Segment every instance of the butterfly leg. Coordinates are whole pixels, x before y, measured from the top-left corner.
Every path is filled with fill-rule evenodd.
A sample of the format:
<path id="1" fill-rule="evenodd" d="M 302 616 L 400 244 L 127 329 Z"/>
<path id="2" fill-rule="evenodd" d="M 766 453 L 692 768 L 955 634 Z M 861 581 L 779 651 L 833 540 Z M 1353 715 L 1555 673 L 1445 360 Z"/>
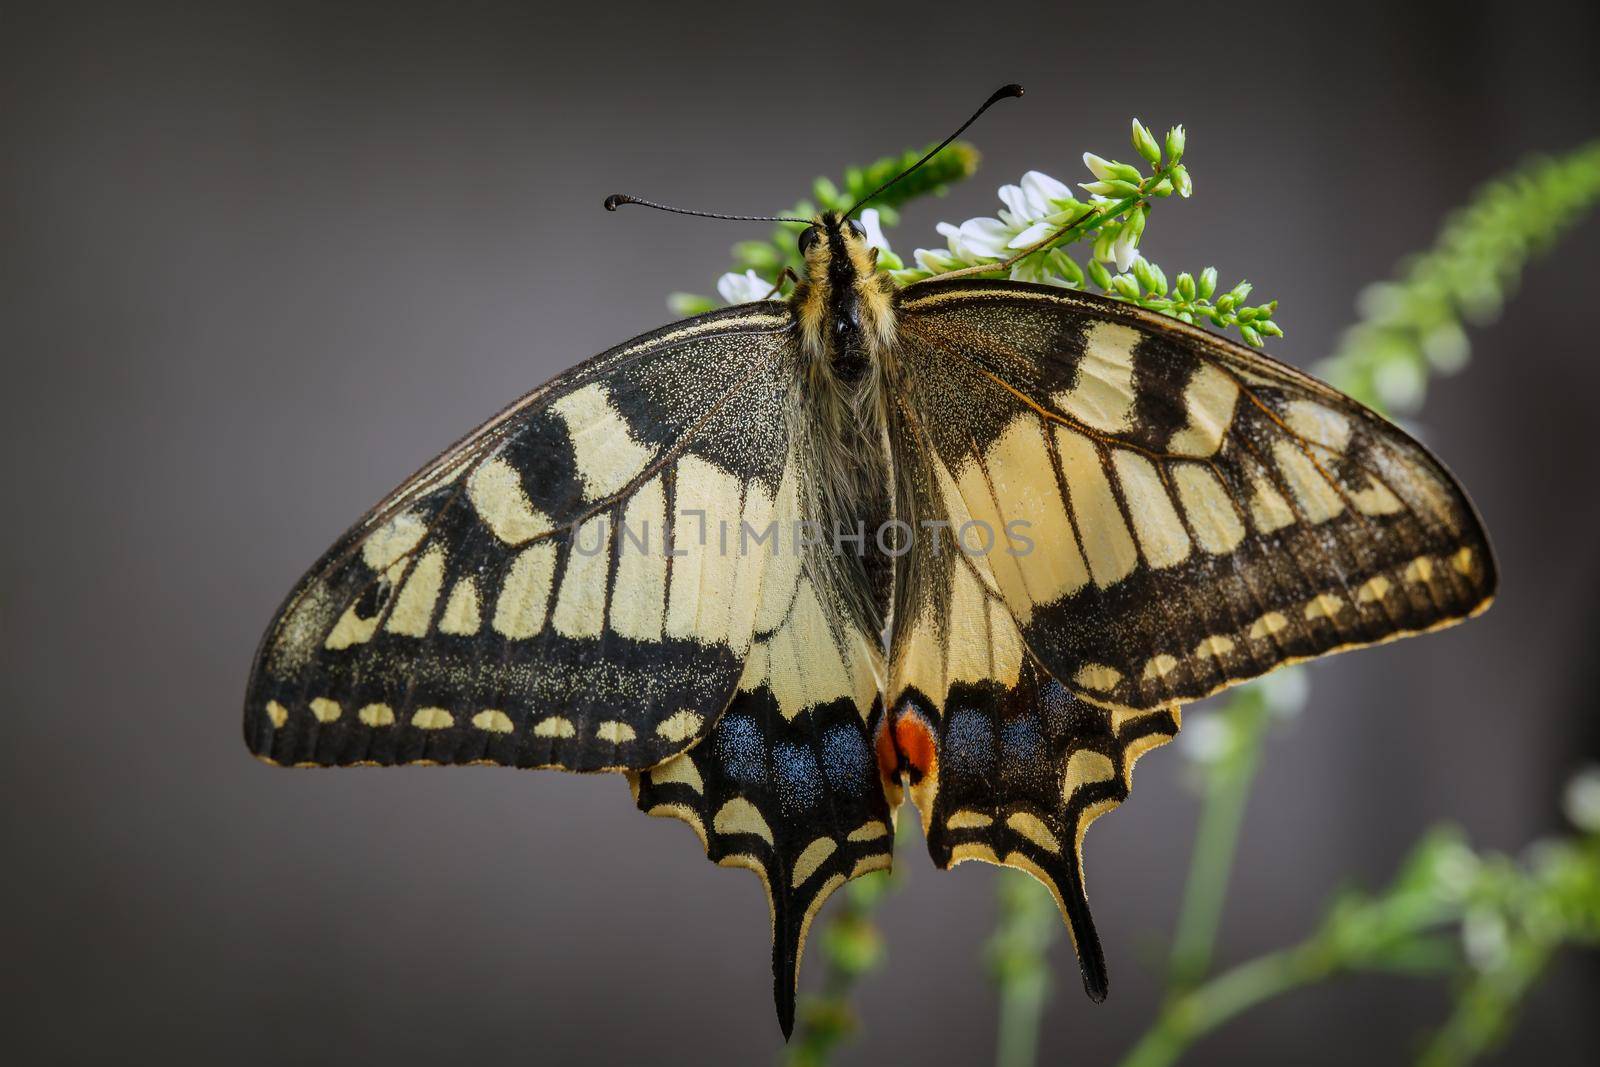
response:
<path id="1" fill-rule="evenodd" d="M 762 299 L 769 300 L 780 294 L 786 281 L 792 285 L 798 284 L 799 280 L 798 276 L 792 268 L 786 266 L 780 274 L 772 288 Z"/>

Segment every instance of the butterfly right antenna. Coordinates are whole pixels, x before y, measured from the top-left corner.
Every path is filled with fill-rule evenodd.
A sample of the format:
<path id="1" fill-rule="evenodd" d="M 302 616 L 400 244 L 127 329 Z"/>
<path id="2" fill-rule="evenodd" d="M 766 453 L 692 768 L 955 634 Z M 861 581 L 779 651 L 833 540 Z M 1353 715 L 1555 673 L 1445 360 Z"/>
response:
<path id="1" fill-rule="evenodd" d="M 987 110 L 1002 99 L 1020 97 L 1024 95 L 1023 87 L 1014 83 L 1003 86 L 992 94 L 973 115 L 950 135 L 915 163 L 861 199 L 844 214 L 846 218 L 853 216 L 857 210 L 924 165 L 952 142 L 969 127 Z"/>

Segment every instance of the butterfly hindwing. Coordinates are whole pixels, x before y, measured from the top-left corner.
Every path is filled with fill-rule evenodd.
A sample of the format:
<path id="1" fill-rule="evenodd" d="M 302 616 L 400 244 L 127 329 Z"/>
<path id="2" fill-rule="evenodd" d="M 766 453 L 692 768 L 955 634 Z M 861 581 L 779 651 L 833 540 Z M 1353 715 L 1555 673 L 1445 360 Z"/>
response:
<path id="1" fill-rule="evenodd" d="M 852 878 L 890 866 L 893 840 L 890 815 L 872 758 L 867 725 L 854 699 L 842 698 L 808 708 L 793 718 L 786 718 L 770 688 L 741 692 L 702 742 L 660 766 L 638 774 L 634 780 L 638 807 L 652 815 L 676 817 L 690 824 L 701 838 L 709 858 L 720 865 L 746 868 L 757 874 L 767 892 L 772 921 L 774 993 L 784 1034 L 792 1030 L 798 967 L 811 920 L 831 893 Z M 875 699 L 868 716 L 878 713 Z"/>
<path id="2" fill-rule="evenodd" d="M 622 346 L 554 380 L 475 432 L 407 482 L 339 541 L 296 587 L 263 638 L 247 695 L 245 734 L 252 751 L 276 763 L 310 765 L 475 762 L 587 770 L 646 767 L 679 752 L 708 730 L 735 690 L 753 641 L 767 554 L 722 551 L 716 519 L 765 523 L 778 499 L 788 447 L 785 413 L 796 360 L 787 308 L 751 305 L 689 320 Z"/>
<path id="3" fill-rule="evenodd" d="M 971 859 L 1012 867 L 1032 875 L 1051 891 L 1072 935 L 1087 992 L 1097 1002 L 1107 996 L 1106 964 L 1089 909 L 1082 864 L 1082 842 L 1089 823 L 1127 799 L 1134 763 L 1140 755 L 1175 736 L 1179 724 L 1177 708 L 1123 715 L 1078 699 L 1051 677 L 1030 656 L 1024 658 L 1014 678 L 954 682 L 936 704 L 914 688 L 902 693 L 902 714 L 919 717 L 937 733 L 937 759 L 929 777 L 912 788 L 925 815 L 925 832 L 934 863 L 943 869 Z"/>
<path id="4" fill-rule="evenodd" d="M 901 300 L 901 355 L 924 437 L 932 484 L 951 513 L 1000 533 L 1020 521 L 1027 551 L 1010 555 L 1004 536 L 986 559 L 998 590 L 1040 663 L 1076 694 L 1108 705 L 1146 710 L 1190 700 L 1296 660 L 1448 625 L 1486 608 L 1497 580 L 1490 547 L 1472 506 L 1448 472 L 1409 436 L 1354 401 L 1290 367 L 1173 320 L 1088 294 L 1005 282 L 933 283 L 910 286 Z"/>

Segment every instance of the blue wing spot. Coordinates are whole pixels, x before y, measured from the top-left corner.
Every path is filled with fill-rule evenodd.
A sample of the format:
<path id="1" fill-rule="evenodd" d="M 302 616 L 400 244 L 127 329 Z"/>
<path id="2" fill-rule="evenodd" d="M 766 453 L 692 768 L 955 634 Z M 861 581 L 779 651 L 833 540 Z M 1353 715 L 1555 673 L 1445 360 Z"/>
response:
<path id="1" fill-rule="evenodd" d="M 852 797 L 859 796 L 873 780 L 872 758 L 861 731 L 851 725 L 838 725 L 827 731 L 821 742 L 823 768 L 829 784 L 835 792 Z"/>
<path id="2" fill-rule="evenodd" d="M 723 773 L 733 782 L 744 787 L 760 786 L 766 783 L 765 741 L 759 727 L 753 719 L 743 716 L 725 715 L 716 725 L 713 743 L 714 755 Z"/>
<path id="3" fill-rule="evenodd" d="M 958 708 L 951 715 L 944 740 L 942 755 L 948 766 L 957 773 L 980 779 L 989 779 L 993 775 L 995 764 L 995 740 L 991 717 L 971 708 Z"/>
<path id="4" fill-rule="evenodd" d="M 816 806 L 822 796 L 823 786 L 822 775 L 815 756 L 809 748 L 791 744 L 779 744 L 773 748 L 773 764 L 780 801 L 787 814 L 805 812 Z"/>
<path id="5" fill-rule="evenodd" d="M 1000 728 L 1001 755 L 1005 778 L 1013 782 L 1025 782 L 1037 787 L 1044 786 L 1053 776 L 1046 754 L 1046 742 L 1041 732 L 1039 720 L 1031 714 L 1004 721 Z"/>

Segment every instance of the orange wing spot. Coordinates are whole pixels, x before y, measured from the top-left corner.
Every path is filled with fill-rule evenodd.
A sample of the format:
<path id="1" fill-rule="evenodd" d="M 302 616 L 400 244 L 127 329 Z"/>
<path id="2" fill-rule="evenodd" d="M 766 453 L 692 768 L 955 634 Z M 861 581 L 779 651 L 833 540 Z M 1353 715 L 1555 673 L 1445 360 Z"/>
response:
<path id="1" fill-rule="evenodd" d="M 927 721 L 910 703 L 904 703 L 880 723 L 874 742 L 874 750 L 881 776 L 886 784 L 895 783 L 907 775 L 914 785 L 933 772 L 937 761 L 937 741 Z"/>
<path id="2" fill-rule="evenodd" d="M 936 760 L 936 741 L 927 725 L 916 714 L 901 714 L 894 723 L 894 745 L 901 758 L 914 771 L 914 778 L 918 780 L 932 773 Z"/>
<path id="3" fill-rule="evenodd" d="M 875 755 L 882 780 L 887 783 L 897 782 L 900 774 L 900 761 L 891 730 L 886 720 L 879 725 L 874 743 Z"/>

